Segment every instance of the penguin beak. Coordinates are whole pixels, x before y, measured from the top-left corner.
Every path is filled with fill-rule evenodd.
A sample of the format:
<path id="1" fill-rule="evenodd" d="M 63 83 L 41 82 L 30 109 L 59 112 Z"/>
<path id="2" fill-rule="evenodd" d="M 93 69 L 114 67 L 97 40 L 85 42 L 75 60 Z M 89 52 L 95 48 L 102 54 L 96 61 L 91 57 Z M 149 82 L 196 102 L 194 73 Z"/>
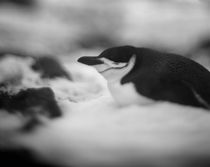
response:
<path id="1" fill-rule="evenodd" d="M 129 64 L 127 63 L 117 63 L 110 60 L 106 58 L 97 57 L 93 57 L 85 56 L 86 57 L 82 57 L 77 60 L 78 62 L 91 66 L 93 66 L 99 73 L 103 73 L 110 70 L 116 70 L 114 69 L 118 70 L 123 68 L 127 66 Z"/>
<path id="2" fill-rule="evenodd" d="M 134 67 L 136 58 L 136 55 L 132 55 L 131 59 L 127 62 L 116 62 L 105 57 L 87 57 L 87 56 L 79 58 L 77 61 L 84 64 L 91 66 L 97 70 L 108 82 L 117 81 L 115 80 L 121 78 L 124 76 Z"/>
<path id="3" fill-rule="evenodd" d="M 80 57 L 77 61 L 84 64 L 92 66 L 97 65 L 99 65 L 105 63 L 97 57 L 83 56 L 85 57 Z"/>

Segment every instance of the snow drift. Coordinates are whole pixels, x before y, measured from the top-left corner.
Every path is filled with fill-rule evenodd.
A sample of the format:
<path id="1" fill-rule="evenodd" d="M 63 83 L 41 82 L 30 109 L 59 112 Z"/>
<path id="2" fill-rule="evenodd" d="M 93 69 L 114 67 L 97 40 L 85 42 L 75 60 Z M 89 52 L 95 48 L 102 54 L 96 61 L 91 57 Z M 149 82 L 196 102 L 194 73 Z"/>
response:
<path id="1" fill-rule="evenodd" d="M 184 106 L 179 105 L 167 102 L 159 102 L 149 105 L 140 106 L 136 105 L 121 107 L 117 105 L 111 96 L 106 86 L 106 81 L 93 69 L 84 65 L 68 62 L 63 63 L 66 70 L 71 73 L 73 82 L 64 78 L 48 79 L 41 79 L 39 73 L 32 71 L 29 67 L 30 61 L 17 61 L 21 58 L 14 57 L 10 57 L 1 62 L 0 68 L 6 70 L 1 70 L 1 81 L 5 79 L 3 75 L 10 79 L 22 76 L 22 82 L 18 82 L 10 89 L 18 91 L 24 87 L 38 87 L 49 86 L 55 94 L 56 100 L 62 111 L 63 116 L 53 120 L 49 119 L 42 119 L 42 124 L 32 131 L 27 133 L 23 133 L 18 131 L 25 119 L 19 115 L 9 114 L 5 111 L 0 113 L 0 129 L 1 145 L 5 147 L 13 145 L 26 148 L 32 151 L 34 155 L 44 161 L 61 166 L 166 166 L 203 166 L 209 164 L 210 150 L 210 113 L 202 109 Z M 16 72 L 10 74 L 6 67 L 11 67 Z"/>

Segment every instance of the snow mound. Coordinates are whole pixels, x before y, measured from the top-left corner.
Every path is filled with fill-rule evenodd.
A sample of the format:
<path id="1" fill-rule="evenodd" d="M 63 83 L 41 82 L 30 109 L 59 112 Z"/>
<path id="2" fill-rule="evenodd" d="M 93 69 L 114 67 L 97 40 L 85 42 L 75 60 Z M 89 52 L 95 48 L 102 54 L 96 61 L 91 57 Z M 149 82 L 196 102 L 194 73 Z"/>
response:
<path id="1" fill-rule="evenodd" d="M 210 162 L 203 159 L 210 156 L 210 114 L 206 110 L 165 102 L 161 102 L 143 106 L 133 105 L 125 107 L 121 107 L 117 105 L 111 96 L 106 86 L 106 81 L 93 69 L 89 67 L 75 63 L 65 62 L 64 65 L 67 70 L 71 72 L 73 81 L 69 81 L 65 79 L 61 78 L 50 80 L 41 80 L 40 77 L 38 87 L 46 85 L 53 89 L 58 103 L 63 112 L 63 116 L 53 120 L 46 121 L 44 125 L 29 133 L 18 133 L 8 139 L 19 145 L 27 148 L 33 151 L 37 157 L 54 164 L 61 166 L 157 166 L 192 166 L 193 163 L 202 163 L 202 165 Z M 2 112 L 0 119 L 10 118 L 11 125 L 7 121 L 4 127 L 10 129 L 18 125 L 20 121 L 15 120 L 14 115 L 9 116 Z M 0 124 L 3 124 L 3 120 L 0 120 Z M 2 130 L 4 125 L 1 125 Z"/>

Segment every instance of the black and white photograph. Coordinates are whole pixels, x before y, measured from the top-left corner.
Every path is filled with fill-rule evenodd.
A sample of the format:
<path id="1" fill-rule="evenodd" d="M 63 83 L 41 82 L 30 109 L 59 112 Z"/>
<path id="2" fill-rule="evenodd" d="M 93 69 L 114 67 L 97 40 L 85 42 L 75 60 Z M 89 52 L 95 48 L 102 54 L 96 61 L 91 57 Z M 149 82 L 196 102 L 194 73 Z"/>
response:
<path id="1" fill-rule="evenodd" d="M 5 167 L 15 166 L 26 167 L 210 167 L 210 0 L 0 0 L 0 166 Z"/>

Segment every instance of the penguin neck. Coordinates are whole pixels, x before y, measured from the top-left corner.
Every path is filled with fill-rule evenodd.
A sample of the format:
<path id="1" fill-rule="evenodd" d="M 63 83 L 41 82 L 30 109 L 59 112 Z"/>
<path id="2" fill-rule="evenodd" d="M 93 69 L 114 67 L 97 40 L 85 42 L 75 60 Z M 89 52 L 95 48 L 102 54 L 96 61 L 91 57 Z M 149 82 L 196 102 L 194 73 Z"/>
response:
<path id="1" fill-rule="evenodd" d="M 142 61 L 142 57 L 140 56 L 136 56 L 135 54 L 135 60 L 132 64 L 132 68 L 130 68 L 130 70 L 121 78 L 120 82 L 121 84 L 125 84 L 129 82 L 130 82 L 130 81 L 139 69 L 141 65 L 140 62 Z"/>

